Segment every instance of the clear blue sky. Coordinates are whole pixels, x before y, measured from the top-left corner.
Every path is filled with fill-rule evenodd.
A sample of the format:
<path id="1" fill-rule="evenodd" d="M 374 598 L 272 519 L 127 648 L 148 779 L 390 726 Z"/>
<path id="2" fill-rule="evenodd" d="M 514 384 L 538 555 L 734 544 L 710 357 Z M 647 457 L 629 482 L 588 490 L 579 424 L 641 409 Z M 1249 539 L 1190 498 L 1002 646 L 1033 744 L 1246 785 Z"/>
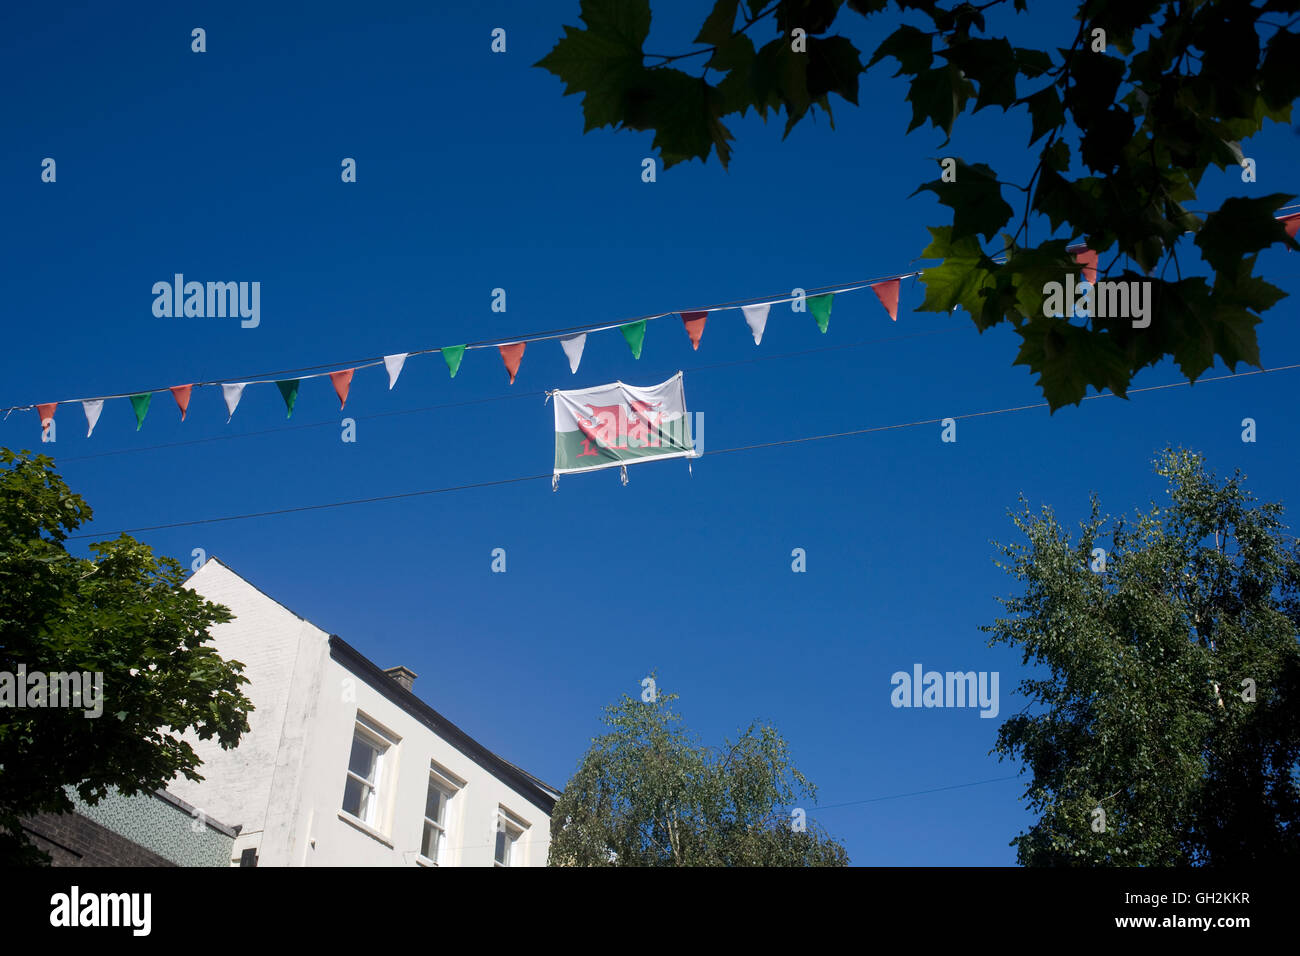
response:
<path id="1" fill-rule="evenodd" d="M 109 402 L 91 439 L 78 406 L 59 408 L 57 442 L 42 447 L 94 509 L 96 533 L 548 472 L 553 454 L 552 409 L 530 391 L 610 382 L 657 383 L 684 368 L 688 404 L 705 415 L 705 458 L 632 467 L 627 488 L 614 471 L 486 489 L 141 534 L 144 541 L 188 565 L 195 547 L 219 557 L 270 595 L 386 666 L 409 665 L 426 700 L 492 748 L 555 785 L 564 785 L 608 704 L 655 668 L 695 730 L 714 744 L 757 717 L 775 723 L 827 806 L 1004 777 L 1019 769 L 989 756 L 998 723 L 969 710 L 892 709 L 890 675 L 920 662 L 928 669 L 1000 671 L 1003 717 L 1024 705 L 1011 691 L 1023 673 L 1018 653 L 989 649 L 981 632 L 1015 584 L 994 566 L 990 540 L 1013 537 L 1006 513 L 1020 491 L 1074 522 L 1095 489 L 1110 512 L 1127 511 L 1161 495 L 1148 461 L 1170 442 L 1201 450 L 1220 473 L 1243 467 L 1260 497 L 1295 501 L 1295 371 L 1087 402 L 1051 416 L 1041 409 L 962 421 L 953 445 L 933 425 L 709 458 L 708 449 L 1025 405 L 1041 399 L 1007 328 L 979 336 L 966 317 L 915 313 L 924 290 L 906 282 L 896 326 L 867 291 L 837 299 L 828 332 L 778 306 L 757 349 L 738 311 L 713 316 L 696 353 L 676 319 L 651 323 L 640 362 L 615 332 L 591 337 L 577 376 L 555 342 L 530 346 L 512 387 L 494 350 L 470 352 L 454 382 L 437 355 L 413 358 L 391 393 L 381 368 L 358 372 L 348 405 L 359 440 L 345 445 L 329 380 L 306 381 L 290 423 L 273 386 L 250 387 L 230 425 L 218 389 L 196 390 L 184 425 L 164 392 L 137 433 L 129 402 Z M 964 116 L 950 147 L 930 128 L 904 135 L 911 113 L 891 60 L 864 77 L 860 109 L 837 102 L 835 133 L 820 116 L 781 140 L 783 121 L 739 120 L 732 168 L 688 163 L 641 182 L 652 134 L 583 131 L 580 101 L 534 64 L 577 17 L 577 0 L 555 3 L 9 5 L 1 15 L 4 149 L 0 151 L 5 339 L 0 405 L 58 400 L 303 367 L 678 309 L 908 271 L 944 212 L 929 193 L 907 198 L 943 154 L 991 163 L 1007 180 L 1028 178 L 1027 117 Z M 1029 820 L 1010 781 L 813 811 L 860 864 L 1012 864 L 1008 842 Z M 192 279 L 261 281 L 261 327 L 243 330 L 234 319 L 155 318 L 151 285 L 180 272 Z M 1212 170 L 1204 184 L 1205 208 L 1227 195 L 1300 190 L 1292 131 L 1274 126 L 1246 148 L 1259 164 L 1257 185 Z M 680 52 L 702 14 L 699 4 L 657 2 L 649 50 Z M 1259 332 L 1266 367 L 1300 361 L 1292 298 L 1270 312 Z M 1055 3 L 1051 14 L 1019 18 L 1020 43 L 1068 47 L 1072 24 Z M 0 425 L 0 446 L 40 448 L 36 412 L 19 412 Z M 896 19 L 844 13 L 842 24 L 867 55 Z M 1298 255 L 1270 251 L 1258 270 L 1295 295 Z M 1138 377 L 1139 387 L 1179 380 L 1169 362 Z M 807 353 L 812 349 L 952 328 L 952 332 Z M 488 51 L 493 27 L 508 30 L 508 53 Z M 342 157 L 357 158 L 358 183 L 340 182 Z M 57 183 L 40 183 L 42 158 L 57 159 Z M 208 53 L 189 51 L 194 26 L 206 28 Z M 492 288 L 507 289 L 508 312 L 490 312 Z M 1258 420 L 1258 443 L 1239 440 L 1245 416 Z M 490 573 L 495 547 L 507 549 L 508 573 Z M 807 573 L 791 573 L 794 547 L 807 550 Z"/>

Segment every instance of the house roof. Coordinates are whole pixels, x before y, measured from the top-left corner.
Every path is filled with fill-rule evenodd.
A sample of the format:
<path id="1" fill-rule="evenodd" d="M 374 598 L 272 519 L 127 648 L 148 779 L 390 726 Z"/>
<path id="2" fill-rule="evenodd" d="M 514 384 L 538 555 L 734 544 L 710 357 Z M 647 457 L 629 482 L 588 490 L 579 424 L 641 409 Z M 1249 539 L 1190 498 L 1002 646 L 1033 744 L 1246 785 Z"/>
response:
<path id="1" fill-rule="evenodd" d="M 384 696 L 458 748 L 482 767 L 512 787 L 549 814 L 560 794 L 559 790 L 549 785 L 489 750 L 401 684 L 358 650 L 333 633 L 329 638 L 330 655 L 340 664 L 364 679 Z M 307 619 L 293 611 L 246 579 L 227 564 L 210 555 L 204 565 L 214 563 L 238 578 L 259 594 L 301 620 Z"/>
<path id="2" fill-rule="evenodd" d="M 343 666 L 362 677 L 377 691 L 455 746 L 481 766 L 518 791 L 549 814 L 559 795 L 559 791 L 489 750 L 406 688 L 336 634 L 329 638 L 331 656 Z"/>

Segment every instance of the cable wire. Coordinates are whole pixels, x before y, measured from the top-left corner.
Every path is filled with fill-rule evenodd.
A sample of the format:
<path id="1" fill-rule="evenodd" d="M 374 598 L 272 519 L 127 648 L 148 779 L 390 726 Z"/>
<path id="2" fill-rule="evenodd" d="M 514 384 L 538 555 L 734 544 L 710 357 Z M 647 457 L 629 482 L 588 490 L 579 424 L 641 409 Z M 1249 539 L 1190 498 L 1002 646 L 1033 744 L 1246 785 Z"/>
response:
<path id="1" fill-rule="evenodd" d="M 124 529 L 112 535 L 162 530 L 232 521 L 417 497 L 553 478 L 553 473 L 549 473 L 478 482 L 417 491 L 299 506 L 253 513 L 240 514 Z M 1049 407 L 1049 403 L 1041 402 L 901 423 L 731 447 L 709 452 L 711 456 L 853 436 L 939 423 L 946 419 L 961 420 Z M 1290 365 L 1204 378 L 1200 382 L 1214 382 L 1284 371 L 1300 369 L 1300 363 Z M 1182 381 L 1129 389 L 1127 395 L 1190 386 L 1191 382 Z M 69 541 L 102 536 L 99 532 L 67 536 Z M 1083 400 L 1117 397 L 1112 391 L 1086 396 Z"/>

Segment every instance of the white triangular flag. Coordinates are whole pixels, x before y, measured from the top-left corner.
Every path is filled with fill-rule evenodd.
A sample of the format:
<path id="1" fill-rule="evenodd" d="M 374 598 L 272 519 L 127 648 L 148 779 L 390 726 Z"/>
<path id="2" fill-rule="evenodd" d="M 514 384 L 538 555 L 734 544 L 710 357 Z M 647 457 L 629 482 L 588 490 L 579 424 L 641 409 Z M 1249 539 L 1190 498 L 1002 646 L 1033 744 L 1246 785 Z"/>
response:
<path id="1" fill-rule="evenodd" d="M 228 424 L 233 417 L 233 414 L 240 400 L 243 391 L 247 383 L 230 383 L 222 385 L 223 395 L 228 411 Z"/>
<path id="2" fill-rule="evenodd" d="M 83 408 L 88 424 L 88 428 L 87 437 L 90 437 L 102 411 L 104 400 L 97 400 L 83 401 Z"/>
<path id="3" fill-rule="evenodd" d="M 753 335 L 756 346 L 760 344 L 764 331 L 770 308 L 771 303 L 742 306 L 742 310 Z"/>
<path id="4" fill-rule="evenodd" d="M 569 361 L 572 374 L 576 374 L 585 346 L 586 334 L 582 334 L 561 338 L 560 343 Z"/>
<path id="5" fill-rule="evenodd" d="M 406 357 L 410 353 L 399 353 L 397 354 L 384 356 L 384 364 L 389 377 L 389 390 L 393 388 L 403 368 Z"/>

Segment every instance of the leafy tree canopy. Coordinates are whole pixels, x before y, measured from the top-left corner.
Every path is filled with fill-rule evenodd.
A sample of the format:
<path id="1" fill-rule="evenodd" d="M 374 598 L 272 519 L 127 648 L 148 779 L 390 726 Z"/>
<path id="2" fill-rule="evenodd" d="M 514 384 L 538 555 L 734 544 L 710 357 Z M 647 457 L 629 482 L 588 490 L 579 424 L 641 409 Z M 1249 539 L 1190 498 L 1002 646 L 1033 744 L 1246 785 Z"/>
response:
<path id="1" fill-rule="evenodd" d="M 1030 704 L 999 729 L 996 753 L 1022 758 L 1032 778 L 1025 797 L 1040 819 L 1012 842 L 1025 865 L 1240 865 L 1300 859 L 1300 546 L 1283 530 L 1281 505 L 1254 503 L 1239 475 L 1220 483 L 1194 453 L 1166 450 L 1155 470 L 1168 481 L 1168 503 L 1128 518 L 1103 518 L 1097 499 L 1074 542 L 1046 507 L 1035 517 L 1026 506 L 1012 518 L 1028 543 L 1003 546 L 1006 570 L 1025 586 L 1023 595 L 1002 601 L 1011 615 L 986 628 L 992 641 L 1017 647 L 1040 672 L 1019 685 Z"/>
<path id="2" fill-rule="evenodd" d="M 28 843 L 19 821 L 33 814 L 69 812 L 73 807 L 65 786 L 93 805 L 114 787 L 129 795 L 162 788 L 179 774 L 198 781 L 199 758 L 180 734 L 192 730 L 202 739 L 216 738 L 225 749 L 237 745 L 252 705 L 241 691 L 243 664 L 223 660 L 207 643 L 209 626 L 233 619 L 228 610 L 181 586 L 185 573 L 174 559 L 155 556 L 149 547 L 127 536 L 91 546 L 95 559 L 77 558 L 65 549 L 65 538 L 93 516 L 90 507 L 55 473 L 51 458 L 0 449 L 0 608 L 0 672 L 10 674 L 93 672 L 102 673 L 102 715 L 87 718 L 88 699 L 79 707 L 0 706 L 0 861 L 40 862 L 45 856 Z"/>
<path id="3" fill-rule="evenodd" d="M 701 745 L 686 731 L 671 704 L 678 696 L 658 691 L 647 702 L 626 697 L 605 709 L 604 721 L 611 731 L 593 741 L 553 811 L 549 866 L 841 866 L 849 863 L 845 849 L 813 822 L 792 814 L 794 802 L 802 795 L 811 805 L 816 789 L 791 763 L 786 742 L 773 727 L 752 724 L 733 742 L 727 740 L 719 750 Z"/>
<path id="4" fill-rule="evenodd" d="M 1021 340 L 1015 363 L 1030 367 L 1052 409 L 1083 400 L 1089 386 L 1124 396 L 1135 373 L 1170 356 L 1192 382 L 1219 360 L 1261 367 L 1256 331 L 1260 316 L 1286 294 L 1252 273 L 1258 252 L 1277 243 L 1300 249 L 1275 216 L 1292 195 L 1276 192 L 1229 198 L 1206 215 L 1194 208 L 1198 187 L 1209 166 L 1240 171 L 1243 143 L 1270 121 L 1287 123 L 1300 89 L 1300 38 L 1297 0 L 1085 0 L 1076 7 L 1077 28 L 1049 51 L 1020 47 L 987 21 L 988 12 L 1025 13 L 1029 0 L 943 3 L 929 0 L 716 0 L 686 52 L 649 55 L 643 49 L 651 24 L 650 0 L 581 0 L 582 27 L 567 26 L 553 50 L 537 64 L 565 81 L 565 93 L 582 93 L 586 132 L 603 126 L 651 131 L 665 167 L 715 154 L 724 167 L 731 161 L 733 136 L 723 120 L 734 115 L 785 115 L 785 133 L 819 109 L 833 122 L 831 95 L 857 106 L 861 73 L 883 60 L 894 60 L 907 81 L 913 129 L 929 124 L 951 139 L 959 116 L 989 107 L 1026 114 L 1038 162 L 1024 185 L 1004 182 L 990 166 L 954 155 L 956 179 L 922 183 L 953 211 L 951 224 L 934 226 L 922 257 L 941 262 L 924 271 L 924 311 L 966 310 L 981 331 L 1009 320 Z M 1070 240 L 1082 240 L 1101 256 L 1101 274 L 1118 281 L 1150 278 L 1153 321 L 1137 329 L 1130 318 L 1070 318 L 1045 313 L 1045 284 L 1077 272 Z M 895 18 L 865 67 L 855 44 L 838 30 L 878 21 L 891 5 Z M 1192 275 L 1188 233 L 1209 275 Z M 1024 196 L 1020 216 L 1003 195 L 1007 186 Z M 1031 241 L 1030 226 L 1047 233 Z"/>

